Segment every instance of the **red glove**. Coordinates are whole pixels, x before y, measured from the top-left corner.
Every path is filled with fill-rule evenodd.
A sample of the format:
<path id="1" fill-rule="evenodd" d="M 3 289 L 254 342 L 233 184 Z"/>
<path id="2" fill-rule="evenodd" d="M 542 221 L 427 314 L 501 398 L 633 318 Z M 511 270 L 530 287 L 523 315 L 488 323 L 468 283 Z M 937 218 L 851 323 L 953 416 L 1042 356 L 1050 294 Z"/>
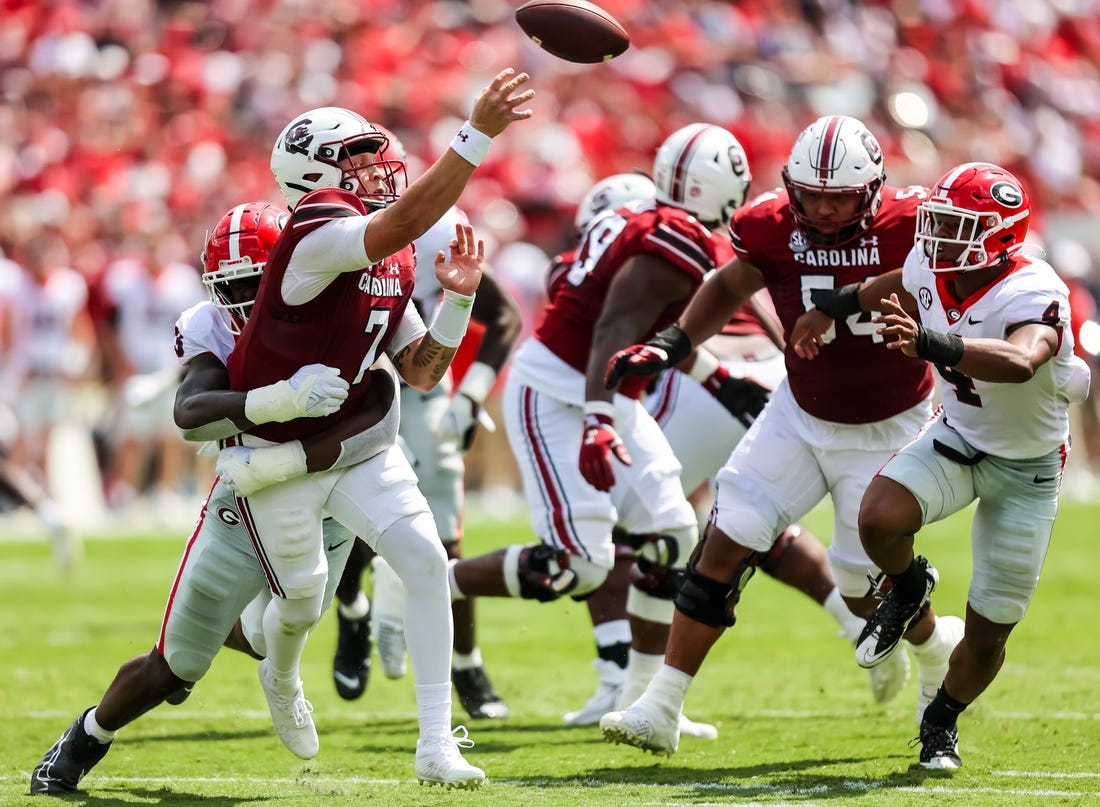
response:
<path id="1" fill-rule="evenodd" d="M 585 480 L 599 491 L 609 492 L 616 481 L 611 460 L 612 454 L 624 465 L 632 465 L 632 461 L 621 438 L 615 430 L 613 417 L 603 414 L 587 414 L 579 457 L 579 469 Z"/>

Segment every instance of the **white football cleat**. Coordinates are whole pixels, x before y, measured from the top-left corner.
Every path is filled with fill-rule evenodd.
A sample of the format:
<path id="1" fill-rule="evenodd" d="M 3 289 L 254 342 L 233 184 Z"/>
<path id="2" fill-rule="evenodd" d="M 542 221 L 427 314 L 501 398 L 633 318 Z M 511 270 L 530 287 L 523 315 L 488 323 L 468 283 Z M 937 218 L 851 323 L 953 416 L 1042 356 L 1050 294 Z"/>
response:
<path id="1" fill-rule="evenodd" d="M 718 735 L 717 727 L 711 724 L 697 722 L 688 718 L 685 714 L 681 713 L 678 725 L 680 735 L 698 739 L 711 740 L 717 739 Z"/>
<path id="2" fill-rule="evenodd" d="M 261 685 L 267 699 L 275 732 L 284 745 L 297 756 L 303 759 L 311 759 L 318 753 L 319 747 L 318 735 L 311 715 L 314 707 L 304 698 L 301 680 L 294 695 L 286 696 L 279 693 L 268 660 L 266 659 L 259 663 L 258 674 Z"/>
<path id="3" fill-rule="evenodd" d="M 484 770 L 469 764 L 463 757 L 459 748 L 471 748 L 475 744 L 468 736 L 468 732 L 465 726 L 458 726 L 450 733 L 418 740 L 415 761 L 415 772 L 420 784 L 441 785 L 449 788 L 472 789 L 480 787 L 486 780 Z"/>
<path id="4" fill-rule="evenodd" d="M 957 616 L 937 616 L 935 632 L 929 641 L 936 641 L 936 651 L 933 658 L 918 657 L 918 674 L 919 690 L 915 717 L 918 727 L 922 724 L 924 712 L 936 695 L 946 675 L 951 654 L 963 637 L 965 629 L 965 621 Z"/>
<path id="5" fill-rule="evenodd" d="M 407 672 L 407 648 L 404 631 L 403 624 L 378 616 L 373 623 L 375 634 L 374 639 L 382 665 L 383 671 L 387 678 L 396 679 L 404 677 Z"/>
<path id="6" fill-rule="evenodd" d="M 596 691 L 579 710 L 566 713 L 563 717 L 564 725 L 575 727 L 597 725 L 603 716 L 614 709 L 623 689 L 626 677 L 626 670 L 613 662 L 602 658 L 595 658 L 593 664 L 599 676 L 599 684 Z"/>
<path id="7" fill-rule="evenodd" d="M 677 751 L 679 736 L 679 713 L 642 698 L 625 710 L 611 712 L 603 716 L 600 721 L 600 727 L 606 741 L 615 744 L 624 743 L 653 753 L 658 756 L 669 756 Z"/>
<path id="8" fill-rule="evenodd" d="M 899 648 L 884 661 L 869 670 L 870 684 L 873 698 L 876 703 L 884 704 L 894 699 L 902 691 L 910 676 L 910 661 L 907 653 L 904 648 Z"/>

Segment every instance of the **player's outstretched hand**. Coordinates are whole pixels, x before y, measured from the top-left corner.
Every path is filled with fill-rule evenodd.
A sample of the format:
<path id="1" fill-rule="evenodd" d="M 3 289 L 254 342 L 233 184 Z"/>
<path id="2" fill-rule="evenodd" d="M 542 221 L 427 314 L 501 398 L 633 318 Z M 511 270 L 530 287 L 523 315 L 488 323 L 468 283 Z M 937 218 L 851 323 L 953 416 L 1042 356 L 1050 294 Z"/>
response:
<path id="1" fill-rule="evenodd" d="M 525 72 L 518 73 L 512 68 L 505 68 L 496 75 L 489 85 L 479 93 L 470 116 L 470 124 L 480 132 L 490 137 L 494 137 L 502 132 L 511 122 L 530 118 L 534 113 L 530 108 L 518 108 L 532 99 L 536 92 L 531 89 L 519 91 L 531 77 Z"/>
<path id="2" fill-rule="evenodd" d="M 907 356 L 914 357 L 918 355 L 917 343 L 920 332 L 920 326 L 906 311 L 901 304 L 897 295 L 892 293 L 889 298 L 880 299 L 883 313 L 873 318 L 874 323 L 882 325 L 876 332 L 887 340 L 886 345 L 888 349 L 900 350 Z"/>
<path id="3" fill-rule="evenodd" d="M 435 257 L 435 267 L 437 279 L 444 290 L 467 296 L 473 295 L 480 283 L 485 264 L 485 246 L 483 241 L 475 239 L 473 227 L 468 225 L 456 224 L 455 237 L 450 243 L 450 259 L 440 250 Z"/>
<path id="4" fill-rule="evenodd" d="M 819 310 L 815 308 L 807 311 L 798 318 L 792 328 L 789 341 L 796 355 L 804 359 L 814 359 L 820 352 L 821 347 L 825 344 L 824 337 L 826 333 L 834 323 L 833 319 Z"/>
<path id="5" fill-rule="evenodd" d="M 691 343 L 684 331 L 674 323 L 643 344 L 636 344 L 615 353 L 609 360 L 604 379 L 606 389 L 614 389 L 624 376 L 645 376 L 657 374 L 663 370 L 678 364 L 691 353 Z"/>

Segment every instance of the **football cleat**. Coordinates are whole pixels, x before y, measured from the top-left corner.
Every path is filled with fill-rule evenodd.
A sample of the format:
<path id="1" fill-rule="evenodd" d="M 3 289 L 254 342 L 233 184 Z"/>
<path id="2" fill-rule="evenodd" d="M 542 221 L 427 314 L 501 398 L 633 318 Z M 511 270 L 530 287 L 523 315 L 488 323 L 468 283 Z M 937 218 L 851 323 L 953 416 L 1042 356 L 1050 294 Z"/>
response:
<path id="1" fill-rule="evenodd" d="M 902 650 L 893 653 L 885 660 L 868 671 L 873 699 L 876 703 L 883 704 L 890 702 L 902 691 L 910 676 L 910 662 L 907 651 Z"/>
<path id="2" fill-rule="evenodd" d="M 495 690 L 483 667 L 479 666 L 473 668 L 460 670 L 456 669 L 452 670 L 452 680 L 460 702 L 470 717 L 474 719 L 503 719 L 509 717 L 510 710 L 499 694 Z"/>
<path id="3" fill-rule="evenodd" d="M 924 572 L 925 582 L 924 590 L 920 597 L 906 602 L 900 601 L 894 586 L 887 591 L 868 620 L 856 643 L 856 660 L 861 667 L 870 668 L 882 663 L 894 652 L 906 631 L 919 616 L 922 608 L 928 601 L 938 582 L 938 571 L 922 556 L 917 556 L 915 560 Z"/>
<path id="4" fill-rule="evenodd" d="M 111 743 L 102 743 L 86 733 L 83 722 L 90 708 L 77 717 L 47 752 L 31 773 L 30 794 L 60 795 L 75 792 L 81 779 L 108 753 Z"/>
<path id="5" fill-rule="evenodd" d="M 286 696 L 277 691 L 275 679 L 270 669 L 269 661 L 265 659 L 259 663 L 258 676 L 269 706 L 275 733 L 287 748 L 297 756 L 303 759 L 311 759 L 318 753 L 319 747 L 318 737 L 312 717 L 313 707 L 305 698 L 300 680 L 293 696 Z"/>
<path id="6" fill-rule="evenodd" d="M 368 684 L 371 663 L 370 656 L 371 647 L 369 615 L 359 619 L 348 619 L 337 606 L 338 630 L 338 638 L 333 663 L 333 678 L 338 695 L 345 700 L 355 700 L 362 696 Z"/>
<path id="7" fill-rule="evenodd" d="M 681 713 L 678 723 L 679 732 L 681 736 L 693 737 L 697 739 L 714 740 L 718 738 L 718 731 L 715 725 L 694 721 Z"/>
<path id="8" fill-rule="evenodd" d="M 562 718 L 566 726 L 582 726 L 597 725 L 603 715 L 614 710 L 623 689 L 626 677 L 626 670 L 613 662 L 602 658 L 595 658 L 593 664 L 599 676 L 599 684 L 596 691 L 579 710 L 566 713 Z"/>
<path id="9" fill-rule="evenodd" d="M 404 677 L 407 672 L 407 649 L 403 627 L 401 623 L 378 616 L 374 621 L 375 629 L 375 640 L 384 672 L 387 678 L 396 679 Z"/>
<path id="10" fill-rule="evenodd" d="M 921 747 L 919 763 L 922 768 L 934 770 L 954 770 L 963 766 L 958 750 L 958 734 L 957 727 L 945 727 L 922 724 L 919 736 L 909 746 L 919 743 Z"/>
<path id="11" fill-rule="evenodd" d="M 965 622 L 957 616 L 937 616 L 935 632 L 929 640 L 938 643 L 932 658 L 926 653 L 917 659 L 919 689 L 916 712 L 916 721 L 919 727 L 922 723 L 925 710 L 935 697 L 946 676 L 951 654 L 962 639 L 965 631 Z"/>
<path id="12" fill-rule="evenodd" d="M 472 789 L 478 788 L 484 783 L 486 778 L 483 770 L 470 764 L 463 758 L 460 749 L 473 747 L 474 743 L 468 736 L 468 732 L 465 726 L 457 726 L 452 733 L 419 739 L 417 743 L 415 762 L 415 774 L 421 784 L 442 785 L 449 788 Z"/>
<path id="13" fill-rule="evenodd" d="M 606 741 L 615 744 L 624 743 L 653 753 L 658 756 L 669 756 L 677 751 L 679 736 L 679 714 L 673 710 L 648 701 L 643 697 L 627 709 L 606 714 L 600 720 L 599 725 Z"/>

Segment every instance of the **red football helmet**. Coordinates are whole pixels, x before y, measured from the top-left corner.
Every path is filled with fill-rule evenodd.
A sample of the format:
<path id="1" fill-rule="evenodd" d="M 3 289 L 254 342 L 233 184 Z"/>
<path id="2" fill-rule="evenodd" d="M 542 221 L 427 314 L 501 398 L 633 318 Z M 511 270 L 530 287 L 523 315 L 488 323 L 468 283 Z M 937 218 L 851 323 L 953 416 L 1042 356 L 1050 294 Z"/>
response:
<path id="1" fill-rule="evenodd" d="M 264 202 L 253 202 L 235 206 L 223 216 L 213 230 L 207 233 L 201 259 L 203 265 L 202 282 L 209 290 L 213 304 L 223 313 L 223 319 L 233 333 L 238 334 L 247 320 L 259 283 L 259 277 L 268 259 L 270 251 L 280 235 L 289 214 L 277 206 Z"/>
<path id="2" fill-rule="evenodd" d="M 968 271 L 997 264 L 1022 246 L 1028 231 L 1031 208 L 1029 195 L 1018 179 L 1007 170 L 989 163 L 966 163 L 953 168 L 937 182 L 929 199 L 918 205 L 915 245 L 933 272 Z"/>

